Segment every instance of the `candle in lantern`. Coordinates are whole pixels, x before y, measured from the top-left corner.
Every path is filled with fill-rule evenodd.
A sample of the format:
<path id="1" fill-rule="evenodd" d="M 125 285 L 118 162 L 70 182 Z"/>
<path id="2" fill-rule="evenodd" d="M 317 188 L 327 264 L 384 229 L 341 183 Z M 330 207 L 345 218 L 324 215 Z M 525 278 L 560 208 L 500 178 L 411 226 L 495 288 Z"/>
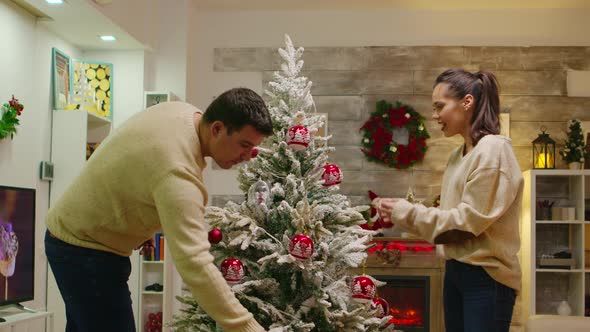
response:
<path id="1" fill-rule="evenodd" d="M 536 163 L 535 168 L 553 168 L 553 155 L 549 153 L 539 153 L 538 156 Z"/>

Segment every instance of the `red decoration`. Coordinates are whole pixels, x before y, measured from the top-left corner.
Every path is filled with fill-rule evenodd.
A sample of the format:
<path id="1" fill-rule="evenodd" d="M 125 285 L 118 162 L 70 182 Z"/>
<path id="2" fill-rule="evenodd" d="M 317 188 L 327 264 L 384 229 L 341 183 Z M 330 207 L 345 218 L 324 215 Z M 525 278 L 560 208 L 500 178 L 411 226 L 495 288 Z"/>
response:
<path id="1" fill-rule="evenodd" d="M 423 242 L 423 244 L 414 246 L 407 245 L 403 243 L 395 242 L 390 242 L 376 241 L 374 246 L 367 250 L 368 253 L 373 253 L 378 251 L 393 250 L 398 250 L 404 252 L 408 251 L 417 252 L 429 252 L 435 250 L 436 246 L 426 243 L 428 242 Z"/>
<path id="2" fill-rule="evenodd" d="M 233 258 L 227 258 L 222 262 L 221 267 L 221 272 L 224 278 L 229 284 L 233 284 L 238 283 L 244 278 L 245 272 L 244 267 L 242 263 L 239 259 Z"/>
<path id="3" fill-rule="evenodd" d="M 384 299 L 380 297 L 376 297 L 372 299 L 371 306 L 370 305 L 371 310 L 376 310 L 376 317 L 378 318 L 382 318 L 389 314 L 389 306 L 388 302 Z"/>
<path id="4" fill-rule="evenodd" d="M 358 302 L 364 303 L 368 303 L 375 297 L 376 291 L 376 287 L 372 280 L 365 276 L 359 276 L 355 277 L 351 285 L 352 298 Z"/>
<path id="5" fill-rule="evenodd" d="M 24 106 L 13 95 L 11 100 L 7 103 L 4 103 L 0 108 L 0 140 L 10 136 L 11 140 L 17 132 L 16 128 L 19 124 L 19 120 L 18 117 L 21 116 Z"/>
<path id="6" fill-rule="evenodd" d="M 294 236 L 290 239 L 289 248 L 289 253 L 293 256 L 298 259 L 304 260 L 309 259 L 312 255 L 314 251 L 314 243 L 312 239 L 308 236 L 304 234 L 299 234 Z"/>
<path id="7" fill-rule="evenodd" d="M 370 216 L 368 222 L 364 224 L 360 225 L 361 228 L 369 230 L 377 230 L 381 228 L 390 228 L 394 226 L 394 224 L 390 222 L 385 222 L 378 213 L 376 207 L 372 204 L 371 205 L 370 212 Z M 380 197 L 373 192 L 369 190 L 368 193 L 370 199 L 372 203 L 378 197 Z"/>
<path id="8" fill-rule="evenodd" d="M 161 332 L 162 330 L 162 312 L 158 312 L 157 314 L 151 313 L 149 313 L 148 318 L 145 325 L 145 331 L 148 332 Z"/>
<path id="9" fill-rule="evenodd" d="M 256 158 L 259 153 L 259 152 L 258 148 L 254 147 L 251 152 L 251 158 Z"/>
<path id="10" fill-rule="evenodd" d="M 295 125 L 288 129 L 286 141 L 289 146 L 294 150 L 299 151 L 307 148 L 311 141 L 311 135 L 309 131 L 305 126 L 299 125 Z"/>
<path id="11" fill-rule="evenodd" d="M 361 143 L 363 152 L 370 161 L 382 162 L 390 167 L 394 167 L 400 169 L 408 168 L 418 161 L 422 160 L 426 151 L 426 139 L 430 137 L 424 124 L 424 118 L 410 106 L 397 102 L 395 107 L 382 99 L 382 101 L 377 102 L 377 110 L 371 114 L 370 118 L 360 129 L 363 133 L 363 138 Z M 398 143 L 395 138 L 393 131 L 407 129 L 408 139 L 407 144 Z"/>
<path id="12" fill-rule="evenodd" d="M 328 164 L 324 166 L 323 165 L 324 171 L 322 177 L 324 181 L 323 185 L 326 186 L 330 186 L 340 184 L 343 178 L 343 175 L 339 167 L 334 164 Z"/>
<path id="13" fill-rule="evenodd" d="M 222 239 L 223 235 L 220 229 L 215 228 L 208 232 L 208 240 L 211 244 L 215 244 L 219 243 Z"/>

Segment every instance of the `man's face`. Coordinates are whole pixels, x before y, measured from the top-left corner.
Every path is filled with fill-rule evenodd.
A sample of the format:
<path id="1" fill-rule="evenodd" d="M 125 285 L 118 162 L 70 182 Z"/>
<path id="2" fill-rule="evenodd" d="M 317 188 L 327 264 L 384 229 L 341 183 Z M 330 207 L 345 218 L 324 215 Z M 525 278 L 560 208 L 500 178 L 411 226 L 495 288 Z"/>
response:
<path id="1" fill-rule="evenodd" d="M 220 167 L 227 169 L 241 162 L 250 160 L 252 153 L 252 149 L 262 143 L 265 137 L 264 135 L 260 133 L 251 125 L 245 125 L 239 130 L 234 130 L 229 134 L 225 125 L 221 121 L 217 121 L 212 124 L 211 131 L 212 131 L 211 152 L 211 156 Z"/>

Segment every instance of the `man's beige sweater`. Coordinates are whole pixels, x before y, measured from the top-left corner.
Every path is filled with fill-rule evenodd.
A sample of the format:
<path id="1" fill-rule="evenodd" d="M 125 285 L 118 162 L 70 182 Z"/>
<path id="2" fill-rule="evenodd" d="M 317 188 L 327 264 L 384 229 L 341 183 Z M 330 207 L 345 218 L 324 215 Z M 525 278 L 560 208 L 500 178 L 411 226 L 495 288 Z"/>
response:
<path id="1" fill-rule="evenodd" d="M 264 331 L 249 312 L 240 304 L 213 262 L 213 257 L 209 252 L 208 227 L 204 221 L 204 210 L 207 200 L 207 192 L 203 184 L 202 171 L 206 166 L 194 120 L 194 114 L 201 111 L 191 105 L 179 102 L 158 104 L 132 117 L 101 144 L 79 175 L 55 205 L 49 211 L 46 221 L 48 229 L 55 237 L 73 245 L 106 251 L 128 257 L 136 247 L 159 231 L 164 232 L 169 250 L 179 273 L 200 305 L 226 331 Z"/>
<path id="2" fill-rule="evenodd" d="M 497 281 L 518 291 L 521 286 L 521 271 L 517 256 L 520 245 L 519 226 L 523 187 L 523 177 L 512 149 L 510 139 L 497 135 L 487 135 L 468 153 L 463 157 L 463 146 L 454 151 L 450 157 L 442 182 L 441 197 L 441 204 L 439 208 L 428 208 L 419 204 L 412 204 L 405 200 L 401 200 L 394 204 L 391 221 L 433 243 L 437 237 L 446 232 L 456 230 L 472 233 L 475 237 L 467 240 L 438 246 L 445 258 L 483 267 L 491 277 Z"/>

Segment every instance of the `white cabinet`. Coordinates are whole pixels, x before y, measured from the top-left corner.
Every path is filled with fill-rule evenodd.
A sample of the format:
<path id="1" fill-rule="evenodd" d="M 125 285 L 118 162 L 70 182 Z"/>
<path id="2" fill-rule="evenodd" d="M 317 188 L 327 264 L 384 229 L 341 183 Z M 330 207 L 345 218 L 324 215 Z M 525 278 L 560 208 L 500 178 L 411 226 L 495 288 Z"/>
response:
<path id="1" fill-rule="evenodd" d="M 590 293 L 590 221 L 588 215 L 590 208 L 590 170 L 530 170 L 523 173 L 525 182 L 521 223 L 521 260 L 523 272 L 522 308 L 524 321 L 530 316 L 542 314 L 557 315 L 557 308 L 564 300 L 570 306 L 572 316 L 582 316 L 590 310 L 587 300 Z"/>
<path id="2" fill-rule="evenodd" d="M 88 143 L 93 144 L 100 143 L 111 131 L 111 123 L 110 119 L 97 116 L 91 113 L 80 111 L 68 111 L 58 110 L 53 112 L 52 129 L 51 154 L 51 160 L 54 165 L 54 177 L 51 184 L 51 188 L 50 205 L 56 202 L 78 174 L 86 162 Z"/>
<path id="3" fill-rule="evenodd" d="M 57 110 L 53 112 L 52 126 L 51 159 L 54 166 L 54 172 L 50 190 L 50 207 L 54 205 L 71 183 L 78 176 L 86 161 L 88 143 L 100 143 L 110 132 L 112 127 L 110 119 L 98 116 L 94 114 L 82 111 L 73 111 Z M 56 332 L 65 330 L 65 308 L 52 272 L 49 267 L 48 272 L 47 297 L 47 310 L 54 313 L 54 324 Z"/>

